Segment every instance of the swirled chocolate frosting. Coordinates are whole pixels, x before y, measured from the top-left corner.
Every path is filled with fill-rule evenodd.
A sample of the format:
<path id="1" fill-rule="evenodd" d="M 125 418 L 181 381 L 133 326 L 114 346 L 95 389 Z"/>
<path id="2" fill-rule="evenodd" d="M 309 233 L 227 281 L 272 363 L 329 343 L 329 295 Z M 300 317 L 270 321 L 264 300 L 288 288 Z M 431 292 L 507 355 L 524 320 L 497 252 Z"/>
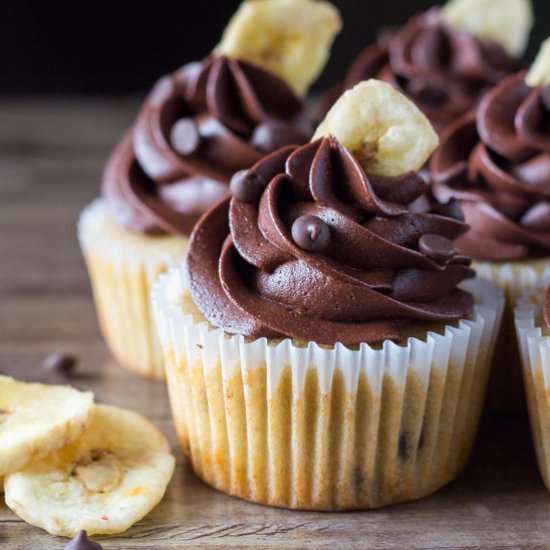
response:
<path id="1" fill-rule="evenodd" d="M 134 126 L 121 141 L 107 164 L 103 180 L 102 192 L 117 222 L 124 227 L 139 232 L 154 234 L 172 233 L 189 234 L 200 215 L 226 195 L 230 178 L 235 171 L 252 166 L 266 153 L 288 144 L 300 144 L 309 140 L 311 128 L 304 115 L 302 102 L 282 79 L 254 65 L 219 56 L 189 64 L 158 82 L 145 102 Z"/>
<path id="2" fill-rule="evenodd" d="M 530 88 L 525 82 L 525 73 L 519 73 L 508 78 L 488 93 L 480 105 L 476 115 L 468 114 L 451 126 L 442 138 L 440 149 L 433 155 L 431 167 L 435 183 L 434 192 L 442 201 L 452 197 L 459 199 L 471 230 L 456 243 L 463 253 L 475 258 L 491 261 L 514 261 L 550 255 L 550 88 Z"/>
<path id="3" fill-rule="evenodd" d="M 443 131 L 446 126 L 473 107 L 485 91 L 515 69 L 517 64 L 502 47 L 492 43 L 482 42 L 468 33 L 450 28 L 442 19 L 439 8 L 435 8 L 412 18 L 400 30 L 388 30 L 381 33 L 376 43 L 362 51 L 350 67 L 343 85 L 344 89 L 350 88 L 359 82 L 371 78 L 377 78 L 389 82 L 415 102 L 430 120 L 438 132 Z M 323 99 L 324 110 L 342 93 L 341 87 L 336 87 Z"/>
<path id="4" fill-rule="evenodd" d="M 268 155 L 250 169 L 237 174 L 231 181 L 232 197 L 225 199 L 204 215 L 192 234 L 187 265 L 190 288 L 194 302 L 210 324 L 231 333 L 255 337 L 285 337 L 324 344 L 339 342 L 349 345 L 401 339 L 403 325 L 412 322 L 446 322 L 462 318 L 472 311 L 472 296 L 456 287 L 463 280 L 474 276 L 469 259 L 456 253 L 452 241 L 467 230 L 454 203 L 443 205 L 430 202 L 427 183 L 420 175 L 411 173 L 395 178 L 368 177 L 348 151 L 331 136 L 300 147 L 288 146 Z"/>

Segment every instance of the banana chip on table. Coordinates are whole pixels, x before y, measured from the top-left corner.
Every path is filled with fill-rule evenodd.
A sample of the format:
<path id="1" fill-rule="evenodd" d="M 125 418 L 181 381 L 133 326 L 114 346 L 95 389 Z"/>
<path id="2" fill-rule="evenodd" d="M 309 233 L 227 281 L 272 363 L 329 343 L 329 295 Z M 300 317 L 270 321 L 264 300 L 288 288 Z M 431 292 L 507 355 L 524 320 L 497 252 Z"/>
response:
<path id="1" fill-rule="evenodd" d="M 521 57 L 526 49 L 529 39 L 530 32 L 534 23 L 534 15 L 531 0 L 450 0 L 442 9 L 442 17 L 448 25 L 454 28 L 468 32 L 481 40 L 493 42 L 501 46 L 513 57 Z"/>
<path id="2" fill-rule="evenodd" d="M 214 52 L 253 63 L 281 77 L 300 95 L 305 95 L 313 81 L 317 78 L 327 62 L 333 40 L 342 27 L 342 22 L 338 11 L 331 3 L 321 0 L 245 0 L 231 20 Z"/>
<path id="3" fill-rule="evenodd" d="M 314 140 L 331 134 L 352 153 L 367 173 L 379 176 L 396 176 L 422 168 L 439 143 L 439 138 L 425 115 L 407 98 L 387 83 L 372 79 L 360 83 L 350 90 L 346 91 L 332 107 L 315 133 Z"/>
<path id="4" fill-rule="evenodd" d="M 31 461 L 36 460 L 76 440 L 90 423 L 93 415 L 93 394 L 89 392 L 84 393 L 67 386 L 61 386 L 23 383 L 7 376 L 0 376 L 0 492 L 2 478 L 7 474 L 17 471 Z"/>
<path id="5" fill-rule="evenodd" d="M 113 534 L 125 531 L 151 511 L 161 500 L 174 471 L 175 461 L 166 438 L 146 419 L 137 413 L 105 405 L 97 405 L 92 423 L 79 440 L 40 461 L 36 461 L 18 472 L 5 477 L 5 503 L 22 519 L 57 536 L 73 537 L 83 529 L 90 534 Z"/>

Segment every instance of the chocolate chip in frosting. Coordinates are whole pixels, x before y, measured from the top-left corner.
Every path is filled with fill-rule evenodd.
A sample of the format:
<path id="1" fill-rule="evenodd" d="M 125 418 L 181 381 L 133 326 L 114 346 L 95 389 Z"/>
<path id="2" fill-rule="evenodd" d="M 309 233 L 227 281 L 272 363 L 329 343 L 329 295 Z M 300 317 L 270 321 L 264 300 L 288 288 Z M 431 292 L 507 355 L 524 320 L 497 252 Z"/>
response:
<path id="1" fill-rule="evenodd" d="M 78 535 L 65 546 L 65 550 L 102 550 L 103 548 L 100 544 L 89 539 L 85 530 L 81 530 Z"/>
<path id="2" fill-rule="evenodd" d="M 452 197 L 447 203 L 438 204 L 432 208 L 432 213 L 440 215 L 453 218 L 464 223 L 465 219 L 464 214 L 461 206 L 459 201 Z"/>
<path id="3" fill-rule="evenodd" d="M 457 254 L 457 252 L 452 242 L 448 239 L 440 235 L 432 234 L 424 234 L 419 240 L 418 246 L 420 251 L 427 256 L 437 262 L 445 262 Z"/>
<path id="4" fill-rule="evenodd" d="M 235 198 L 244 202 L 255 202 L 259 200 L 267 183 L 260 175 L 252 170 L 242 170 L 235 173 L 232 178 L 230 184 L 230 191 Z"/>
<path id="5" fill-rule="evenodd" d="M 543 105 L 547 111 L 550 111 L 550 83 L 542 88 L 540 97 Z"/>
<path id="6" fill-rule="evenodd" d="M 251 140 L 251 145 L 256 148 L 266 153 L 273 151 L 289 144 L 300 144 L 307 141 L 307 136 L 300 129 L 296 128 L 291 125 L 274 121 L 259 124 L 254 131 Z"/>
<path id="7" fill-rule="evenodd" d="M 201 143 L 201 137 L 196 124 L 191 118 L 182 118 L 175 123 L 171 131 L 171 142 L 174 149 L 180 154 L 185 156 L 190 155 L 197 151 Z"/>
<path id="8" fill-rule="evenodd" d="M 321 219 L 312 215 L 305 215 L 296 219 L 293 224 L 291 231 L 293 239 L 300 248 L 309 251 L 319 252 L 325 250 L 330 243 L 331 237 L 330 227 Z"/>
<path id="9" fill-rule="evenodd" d="M 522 217 L 520 222 L 522 226 L 534 231 L 541 231 L 546 232 L 550 231 L 550 202 L 539 202 L 530 208 Z"/>

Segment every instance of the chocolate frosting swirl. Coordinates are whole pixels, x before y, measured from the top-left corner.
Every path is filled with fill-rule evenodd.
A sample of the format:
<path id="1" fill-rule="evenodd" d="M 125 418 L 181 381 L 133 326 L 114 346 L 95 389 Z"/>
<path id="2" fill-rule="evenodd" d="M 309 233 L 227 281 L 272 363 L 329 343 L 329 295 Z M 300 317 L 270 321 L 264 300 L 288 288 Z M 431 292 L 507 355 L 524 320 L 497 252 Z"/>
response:
<path id="1" fill-rule="evenodd" d="M 347 89 L 368 78 L 377 78 L 389 82 L 415 102 L 430 120 L 438 132 L 442 132 L 447 125 L 472 108 L 487 89 L 515 69 L 517 64 L 502 47 L 492 43 L 481 42 L 469 33 L 453 29 L 442 20 L 439 8 L 433 8 L 427 12 L 413 17 L 400 30 L 386 30 L 380 34 L 377 43 L 363 50 L 350 67 L 343 87 Z M 334 88 L 325 99 L 324 103 L 330 104 L 341 94 L 341 88 Z"/>
<path id="2" fill-rule="evenodd" d="M 211 324 L 228 332 L 254 337 L 288 337 L 325 344 L 340 342 L 349 345 L 401 339 L 402 325 L 412 321 L 445 322 L 462 318 L 472 311 L 472 296 L 456 288 L 459 282 L 475 275 L 469 267 L 470 260 L 457 254 L 451 242 L 468 229 L 461 220 L 441 214 L 441 205 L 432 204 L 427 193 L 428 185 L 420 175 L 411 173 L 395 178 L 368 177 L 352 155 L 331 136 L 300 147 L 285 147 L 267 156 L 230 184 L 235 195 L 214 206 L 198 223 L 191 238 L 187 266 L 190 288 L 195 304 Z M 246 182 L 263 185 L 263 191 L 257 194 L 246 192 Z"/>
<path id="3" fill-rule="evenodd" d="M 119 224 L 131 230 L 153 234 L 174 233 L 189 234 L 201 214 L 228 194 L 228 182 L 235 171 L 250 167 L 266 153 L 288 144 L 300 144 L 308 141 L 312 130 L 304 115 L 303 103 L 282 79 L 254 65 L 220 56 L 189 64 L 172 74 L 160 79 L 145 102 L 134 126 L 121 141 L 107 164 L 103 180 L 102 192 Z"/>
<path id="4" fill-rule="evenodd" d="M 507 78 L 487 94 L 480 105 L 476 115 L 468 114 L 451 126 L 442 138 L 441 145 L 432 158 L 431 167 L 435 182 L 434 192 L 442 201 L 454 196 L 460 200 L 471 231 L 457 242 L 459 249 L 466 254 L 479 259 L 491 261 L 513 261 L 538 257 L 550 254 L 550 88 L 530 88 L 525 82 L 525 72 Z"/>

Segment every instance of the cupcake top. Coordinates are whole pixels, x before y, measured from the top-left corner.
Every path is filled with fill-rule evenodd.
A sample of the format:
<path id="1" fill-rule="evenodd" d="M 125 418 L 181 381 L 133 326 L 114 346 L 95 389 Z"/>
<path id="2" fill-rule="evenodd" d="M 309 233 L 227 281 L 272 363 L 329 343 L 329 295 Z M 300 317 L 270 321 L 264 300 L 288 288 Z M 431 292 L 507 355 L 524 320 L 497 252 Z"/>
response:
<path id="1" fill-rule="evenodd" d="M 454 196 L 461 201 L 467 223 L 471 224 L 471 231 L 458 241 L 457 245 L 462 252 L 479 259 L 491 261 L 514 261 L 550 255 L 550 125 L 550 86 L 533 82 L 530 86 L 526 81 L 526 73 L 522 72 L 509 77 L 488 93 L 480 105 L 477 114 L 468 114 L 451 126 L 443 136 L 441 145 L 432 158 L 431 168 L 435 182 L 434 192 L 441 201 Z"/>
<path id="2" fill-rule="evenodd" d="M 483 0 L 475 5 L 462 6 L 473 2 L 455 0 L 442 9 L 434 8 L 425 13 L 413 17 L 399 29 L 386 30 L 380 34 L 376 43 L 362 51 L 350 67 L 344 83 L 346 89 L 367 78 L 379 78 L 392 84 L 414 101 L 428 117 L 439 133 L 451 122 L 472 108 L 487 89 L 498 82 L 517 67 L 516 55 L 521 54 L 525 44 L 518 43 L 518 39 L 509 45 L 510 36 L 482 32 L 496 15 L 491 10 L 493 5 L 501 4 L 501 0 Z M 476 19 L 479 25 L 474 29 L 462 20 Z M 524 16 L 516 18 L 516 27 L 521 27 Z M 508 7 L 501 5 L 498 7 L 505 12 Z M 513 4 L 519 1 L 523 3 L 527 0 L 512 0 Z"/>
<path id="3" fill-rule="evenodd" d="M 201 62 L 189 64 L 158 82 L 145 102 L 134 126 L 121 141 L 106 166 L 102 191 L 117 222 L 128 229 L 148 233 L 174 233 L 189 234 L 194 224 L 203 212 L 227 194 L 229 181 L 233 172 L 256 163 L 263 154 L 288 143 L 305 143 L 311 134 L 303 113 L 303 103 L 283 80 L 255 65 L 221 56 L 210 56 Z"/>
<path id="4" fill-rule="evenodd" d="M 431 200 L 426 181 L 416 172 L 410 171 L 397 176 L 369 175 L 345 145 L 326 128 L 327 134 L 306 145 L 285 147 L 266 156 L 250 169 L 236 174 L 231 183 L 232 195 L 209 211 L 195 228 L 190 244 L 187 267 L 191 293 L 195 304 L 210 323 L 228 332 L 253 337 L 285 337 L 324 344 L 339 342 L 349 345 L 401 339 L 404 325 L 413 322 L 445 322 L 462 318 L 472 311 L 472 297 L 456 287 L 461 281 L 474 276 L 469 259 L 456 253 L 452 241 L 468 230 L 453 204 L 442 205 Z M 369 96 L 359 97 L 368 88 L 360 86 L 340 99 L 346 106 L 358 100 L 369 101 Z M 371 81 L 369 91 L 381 85 L 388 98 L 387 109 L 391 111 L 393 98 L 401 95 L 389 86 Z M 395 135 L 401 129 L 389 125 L 384 132 Z M 377 126 L 387 120 L 379 115 Z"/>
<path id="5" fill-rule="evenodd" d="M 329 3 L 310 0 L 265 0 L 261 2 L 244 2 L 230 23 L 222 41 L 213 54 L 198 62 L 188 64 L 172 74 L 161 78 L 145 101 L 134 126 L 124 137 L 113 153 L 104 172 L 102 192 L 117 223 L 130 230 L 152 234 L 189 234 L 200 215 L 228 194 L 228 184 L 232 174 L 257 162 L 263 155 L 284 145 L 306 143 L 311 136 L 312 127 L 304 112 L 304 103 L 296 91 L 305 92 L 324 65 L 334 36 L 339 29 L 339 14 Z M 310 65 L 307 73 L 294 78 L 291 70 L 280 70 L 306 55 L 312 35 L 317 39 L 316 48 L 322 53 Z M 303 44 L 293 42 L 293 50 L 288 47 L 292 38 L 287 28 L 303 37 Z M 279 38 L 275 45 L 267 40 L 270 34 Z"/>

